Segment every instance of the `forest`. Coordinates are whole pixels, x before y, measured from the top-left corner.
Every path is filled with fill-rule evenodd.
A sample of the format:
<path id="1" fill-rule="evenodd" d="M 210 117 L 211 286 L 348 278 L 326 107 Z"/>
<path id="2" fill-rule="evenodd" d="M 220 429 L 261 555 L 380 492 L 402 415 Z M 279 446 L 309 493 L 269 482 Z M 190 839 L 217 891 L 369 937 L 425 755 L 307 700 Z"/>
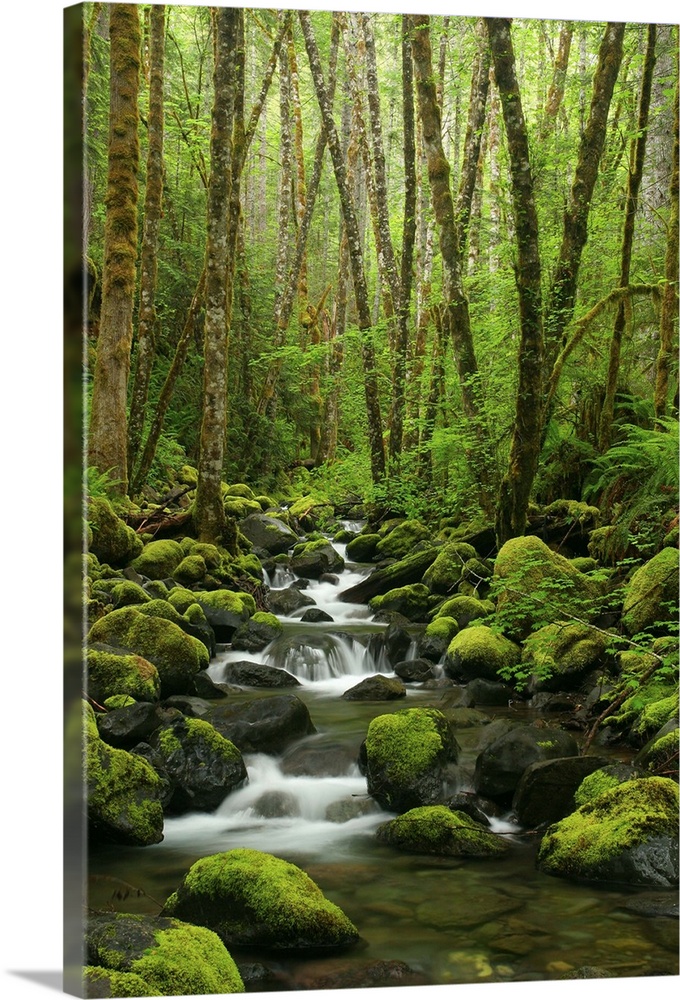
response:
<path id="1" fill-rule="evenodd" d="M 678 389 L 678 26 L 662 24 L 85 2 L 66 20 L 67 39 L 80 54 L 71 82 L 81 98 L 82 124 L 66 142 L 83 160 L 72 193 L 83 238 L 67 258 L 67 293 L 82 309 L 84 330 L 66 351 L 74 388 L 66 404 L 84 415 L 84 454 L 66 468 L 75 510 L 84 496 L 84 637 L 76 614 L 71 639 L 84 650 L 85 768 L 92 859 L 86 977 L 91 996 L 211 992 L 558 978 L 592 967 L 595 975 L 674 975 L 671 895 L 677 883 L 677 759 Z M 537 899 L 557 881 L 592 882 L 628 897 L 661 890 L 655 907 L 635 910 L 640 942 L 664 928 L 656 951 L 590 955 L 587 942 L 562 963 L 559 929 L 546 941 L 510 889 L 500 902 L 479 870 L 511 865 L 515 884 L 531 864 Z M 421 856 L 435 857 L 447 876 L 465 858 L 487 922 L 460 924 L 436 893 L 412 909 Z M 129 960 L 131 927 L 119 929 L 125 960 L 108 949 L 113 909 L 119 921 L 152 913 L 161 965 Z M 289 831 L 309 804 L 291 774 L 313 777 L 326 808 L 318 843 L 297 846 Z M 179 924 L 220 938 L 211 979 L 178 978 L 176 953 L 218 947 L 211 939 L 169 940 Z M 243 875 L 317 903 L 293 903 L 285 931 L 270 912 L 284 902 L 240 897 Z M 356 883 L 401 853 L 393 895 L 368 904 Z M 625 841 L 594 862 L 575 817 L 600 831 L 625 827 Z M 433 933 L 422 949 L 384 950 L 400 920 Z M 507 784 L 484 753 L 518 732 Z M 186 831 L 197 812 L 227 821 L 227 841 L 201 826 L 194 842 Z M 327 967 L 311 955 L 351 951 L 360 935 L 371 942 L 367 954 Z M 207 913 L 203 891 L 246 918 Z M 337 828 L 345 828 L 350 846 L 331 872 Z M 611 940 L 611 902 L 597 915 L 600 938 Z M 454 928 L 466 930 L 455 952 L 442 939 Z M 283 952 L 300 954 L 297 965 L 269 961 Z M 639 861 L 651 836 L 662 854 Z M 342 777 L 344 800 L 323 798 Z M 571 761 L 550 780 L 542 766 Z"/>

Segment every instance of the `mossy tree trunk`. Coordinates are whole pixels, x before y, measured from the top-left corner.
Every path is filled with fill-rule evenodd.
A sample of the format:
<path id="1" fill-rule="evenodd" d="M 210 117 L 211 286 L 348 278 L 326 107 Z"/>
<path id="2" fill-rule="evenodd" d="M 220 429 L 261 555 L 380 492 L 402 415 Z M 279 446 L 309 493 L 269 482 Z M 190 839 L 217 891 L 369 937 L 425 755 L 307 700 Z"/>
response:
<path id="1" fill-rule="evenodd" d="M 372 333 L 372 324 L 359 229 L 352 197 L 347 181 L 345 163 L 325 83 L 317 46 L 308 12 L 300 11 L 299 15 L 316 93 L 339 194 L 343 220 L 347 234 L 353 283 L 358 317 L 358 326 L 361 333 L 361 347 L 372 478 L 375 483 L 380 482 L 385 477 L 385 457 L 375 355 Z"/>
<path id="2" fill-rule="evenodd" d="M 157 257 L 159 230 L 162 215 L 164 110 L 163 95 L 165 5 L 152 5 L 150 15 L 149 60 L 150 73 L 147 170 L 141 255 L 136 358 L 128 426 L 128 469 L 131 476 L 137 458 L 142 436 L 149 385 L 155 351 L 157 315 L 155 305 L 157 278 Z"/>
<path id="3" fill-rule="evenodd" d="M 229 278 L 228 270 L 235 257 L 235 245 L 229 245 L 229 209 L 232 181 L 234 107 L 236 86 L 236 51 L 239 40 L 239 11 L 231 8 L 214 8 L 212 12 L 215 50 L 214 81 L 208 200 L 206 262 L 206 302 L 204 336 L 204 377 L 198 484 L 196 494 L 194 517 L 200 540 L 210 542 L 221 541 L 227 528 L 221 491 L 227 414 L 228 333 L 231 320 L 231 301 L 232 283 Z"/>
<path id="4" fill-rule="evenodd" d="M 413 27 L 412 47 L 424 149 L 426 154 L 433 209 L 438 226 L 442 259 L 444 304 L 449 316 L 444 325 L 450 331 L 460 386 L 464 413 L 472 431 L 473 444 L 467 450 L 469 465 L 479 484 L 479 497 L 482 508 L 489 514 L 494 510 L 493 477 L 487 449 L 488 436 L 484 426 L 479 375 L 471 330 L 468 303 L 463 287 L 459 235 L 454 213 L 450 184 L 450 167 L 442 146 L 441 113 L 437 98 L 433 68 L 428 15 L 413 15 L 411 19 Z"/>
<path id="5" fill-rule="evenodd" d="M 126 412 L 136 274 L 139 141 L 138 136 L 138 103 L 140 56 L 140 27 L 138 6 L 131 4 L 111 4 L 110 9 L 110 85 L 108 161 L 101 316 L 93 384 L 88 443 L 88 461 L 102 473 L 107 472 L 116 483 L 115 492 L 125 495 L 128 488 Z"/>
<path id="6" fill-rule="evenodd" d="M 468 234 L 473 200 L 478 174 L 478 167 L 485 121 L 490 78 L 490 54 L 483 20 L 479 19 L 475 27 L 477 47 L 473 65 L 468 119 L 464 147 L 463 163 L 456 205 L 456 214 L 459 228 L 460 250 L 461 259 L 465 259 L 468 242 Z"/>
<path id="7" fill-rule="evenodd" d="M 555 127 L 564 96 L 568 64 L 574 28 L 573 21 L 564 21 L 560 30 L 557 53 L 554 60 L 552 78 L 539 131 L 539 139 L 541 143 L 545 142 Z"/>
<path id="8" fill-rule="evenodd" d="M 668 223 L 668 233 L 665 260 L 665 282 L 662 301 L 659 334 L 659 351 L 657 356 L 654 401 L 657 424 L 666 414 L 670 376 L 673 364 L 677 365 L 678 282 L 679 250 L 678 244 L 679 216 L 678 206 L 679 184 L 679 132 L 678 109 L 680 96 L 676 82 L 675 101 L 673 159 L 670 187 L 670 211 Z"/>
<path id="9" fill-rule="evenodd" d="M 540 261 L 538 239 L 538 228 L 527 132 L 516 73 L 510 19 L 487 18 L 486 23 L 496 79 L 501 101 L 509 154 L 517 256 L 516 277 L 519 301 L 520 337 L 518 360 L 519 376 L 508 469 L 501 483 L 496 514 L 496 536 L 499 549 L 511 536 L 524 535 L 528 503 L 537 468 L 541 442 L 543 402 L 543 339 Z"/>
<path id="10" fill-rule="evenodd" d="M 638 198 L 644 163 L 655 55 L 656 25 L 649 24 L 647 34 L 647 45 L 640 89 L 636 133 L 631 145 L 631 159 L 628 173 L 621 256 L 621 266 L 619 287 L 623 288 L 629 285 L 635 223 L 638 206 Z M 622 342 L 629 310 L 629 299 L 621 299 L 618 304 L 610 346 L 607 379 L 599 426 L 598 440 L 599 450 L 603 453 L 610 447 L 614 412 L 614 403 L 618 380 Z"/>

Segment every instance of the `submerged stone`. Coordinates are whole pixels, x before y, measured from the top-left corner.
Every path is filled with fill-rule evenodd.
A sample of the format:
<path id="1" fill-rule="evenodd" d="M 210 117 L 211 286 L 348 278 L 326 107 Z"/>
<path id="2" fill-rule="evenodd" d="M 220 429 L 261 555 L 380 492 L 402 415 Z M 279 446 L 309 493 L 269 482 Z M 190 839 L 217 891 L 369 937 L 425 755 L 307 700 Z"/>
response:
<path id="1" fill-rule="evenodd" d="M 449 856 L 496 857 L 505 853 L 508 845 L 465 813 L 451 810 L 445 804 L 415 808 L 380 826 L 376 832 L 378 839 L 394 847 L 413 853 L 432 854 Z"/>

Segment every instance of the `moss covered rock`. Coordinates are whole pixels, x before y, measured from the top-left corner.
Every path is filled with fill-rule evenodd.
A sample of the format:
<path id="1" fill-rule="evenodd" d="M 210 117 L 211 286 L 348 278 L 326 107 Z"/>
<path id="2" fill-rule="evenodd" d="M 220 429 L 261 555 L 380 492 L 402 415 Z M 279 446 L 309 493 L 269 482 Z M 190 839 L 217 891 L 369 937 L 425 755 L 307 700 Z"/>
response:
<path id="1" fill-rule="evenodd" d="M 502 676 L 502 671 L 513 668 L 519 663 L 521 654 L 520 648 L 508 638 L 495 632 L 486 625 L 472 625 L 455 634 L 448 647 L 444 664 L 446 672 L 454 679 L 465 682 L 478 678 L 490 680 L 499 680 Z"/>
<path id="2" fill-rule="evenodd" d="M 127 696 L 140 701 L 157 701 L 160 696 L 161 685 L 159 673 L 155 665 L 143 657 L 132 653 L 127 653 L 105 644 L 96 644 L 87 648 L 86 661 L 88 694 L 95 701 L 102 704 L 114 695 Z"/>
<path id="3" fill-rule="evenodd" d="M 295 547 L 290 564 L 293 571 L 303 577 L 317 578 L 326 573 L 335 573 L 340 572 L 344 569 L 345 561 L 328 540 L 321 538 Z"/>
<path id="4" fill-rule="evenodd" d="M 252 615 L 256 612 L 256 605 L 253 596 L 244 592 L 237 592 L 226 589 L 217 589 L 212 591 L 184 592 L 173 600 L 174 590 L 171 594 L 171 602 L 178 610 L 184 607 L 184 612 L 192 603 L 198 603 L 203 610 L 207 620 L 214 632 L 216 641 L 220 643 L 230 642 L 236 629 Z"/>
<path id="5" fill-rule="evenodd" d="M 144 614 L 136 607 L 128 607 L 113 611 L 102 618 L 93 625 L 88 635 L 88 643 L 104 643 L 128 650 L 149 661 L 155 666 L 160 677 L 162 697 L 191 692 L 193 677 L 206 666 L 207 652 L 203 642 L 184 632 L 180 626 L 164 618 Z M 141 606 L 149 608 L 149 604 Z"/>
<path id="6" fill-rule="evenodd" d="M 267 612 L 256 612 L 250 619 L 239 626 L 232 638 L 232 648 L 251 652 L 262 650 L 283 632 L 283 626 L 275 615 Z"/>
<path id="7" fill-rule="evenodd" d="M 509 539 L 499 551 L 494 568 L 494 580 L 498 595 L 496 611 L 508 635 L 518 640 L 525 639 L 538 623 L 558 618 L 566 612 L 587 621 L 593 620 L 598 614 L 597 600 L 600 595 L 599 586 L 589 577 L 577 570 L 569 560 L 554 552 L 536 536 L 530 535 Z"/>
<path id="8" fill-rule="evenodd" d="M 473 596 L 459 595 L 447 600 L 437 608 L 436 618 L 453 618 L 457 621 L 459 629 L 464 629 L 473 622 L 487 619 L 494 612 L 494 607 L 490 602 L 481 600 Z"/>
<path id="9" fill-rule="evenodd" d="M 406 689 L 403 683 L 396 678 L 388 678 L 381 674 L 373 674 L 358 683 L 343 693 L 343 699 L 349 701 L 393 700 L 405 697 Z"/>
<path id="10" fill-rule="evenodd" d="M 236 993 L 243 992 L 245 988 L 238 969 L 223 943 L 213 931 L 168 917 L 155 917 L 127 914 L 97 916 L 90 922 L 87 933 L 87 956 L 92 966 L 139 979 L 152 992 L 136 994 L 120 993 L 110 994 L 116 996 L 139 995 L 177 996 Z M 119 978 L 118 983 L 125 988 L 129 980 L 124 983 Z"/>
<path id="11" fill-rule="evenodd" d="M 172 575 L 174 579 L 181 583 L 188 584 L 198 583 L 204 579 L 208 571 L 207 565 L 202 555 L 198 554 L 192 554 L 184 557 L 174 571 Z"/>
<path id="12" fill-rule="evenodd" d="M 458 542 L 452 542 L 442 548 L 434 562 L 428 569 L 423 578 L 423 583 L 436 593 L 448 595 L 461 580 L 466 578 L 466 565 L 471 561 L 476 561 L 483 572 L 485 579 L 491 576 L 491 571 L 479 561 L 475 549 L 466 543 Z"/>
<path id="13" fill-rule="evenodd" d="M 378 839 L 392 846 L 410 853 L 475 857 L 496 857 L 505 853 L 508 845 L 464 812 L 452 810 L 443 805 L 417 807 L 378 827 L 376 834 Z"/>
<path id="14" fill-rule="evenodd" d="M 241 522 L 240 529 L 243 533 L 252 543 L 256 550 L 274 555 L 285 553 L 299 541 L 298 536 L 279 518 L 264 514 L 260 511 L 250 514 Z"/>
<path id="15" fill-rule="evenodd" d="M 162 780 L 150 765 L 140 757 L 119 749 L 114 749 L 103 742 L 99 736 L 93 710 L 85 704 L 84 714 L 88 822 L 91 843 L 106 842 L 143 846 L 160 842 L 163 837 L 163 816 L 161 804 Z"/>
<path id="16" fill-rule="evenodd" d="M 147 542 L 140 554 L 132 563 L 133 568 L 142 575 L 153 579 L 162 580 L 173 576 L 175 570 L 184 558 L 184 554 L 181 545 L 176 541 L 169 539 L 164 539 Z"/>
<path id="17" fill-rule="evenodd" d="M 376 533 L 360 533 L 347 544 L 346 554 L 349 560 L 360 563 L 372 561 L 381 536 Z"/>
<path id="18" fill-rule="evenodd" d="M 179 813 L 191 810 L 214 811 L 230 792 L 241 785 L 247 778 L 247 771 L 240 752 L 231 742 L 218 733 L 212 725 L 202 719 L 183 718 L 155 732 L 151 742 L 160 754 L 163 769 L 172 783 L 174 791 L 167 807 L 170 812 Z"/>
<path id="19" fill-rule="evenodd" d="M 619 763 L 604 766 L 597 769 L 583 779 L 574 793 L 574 802 L 576 807 L 580 807 L 608 791 L 627 781 L 643 776 L 639 771 L 628 765 Z"/>
<path id="20" fill-rule="evenodd" d="M 125 580 L 112 587 L 110 591 L 111 600 L 115 608 L 146 603 L 151 599 L 149 595 L 141 586 L 134 582 L 129 580 Z"/>
<path id="21" fill-rule="evenodd" d="M 625 782 L 591 800 L 548 830 L 541 843 L 537 860 L 538 868 L 547 874 L 587 881 L 624 883 L 653 887 L 669 887 L 678 885 L 678 786 L 672 779 L 649 777 Z"/>
<path id="22" fill-rule="evenodd" d="M 513 728 L 488 744 L 477 757 L 473 779 L 474 787 L 478 794 L 502 803 L 510 803 L 522 776 L 529 766 L 538 762 L 559 758 L 578 756 L 578 745 L 570 734 L 560 729 L 535 725 L 522 725 Z"/>
<path id="23" fill-rule="evenodd" d="M 141 553 L 143 544 L 139 537 L 114 511 L 109 501 L 103 498 L 90 498 L 87 503 L 87 519 L 91 534 L 91 540 L 88 547 L 101 563 L 107 563 L 113 566 L 125 566 Z"/>
<path id="24" fill-rule="evenodd" d="M 451 641 L 459 630 L 458 623 L 454 617 L 442 616 L 434 619 L 426 628 L 420 641 L 419 650 L 419 655 L 435 663 L 439 662 L 445 654 Z"/>
<path id="25" fill-rule="evenodd" d="M 258 502 L 250 499 L 232 496 L 233 497 L 226 496 L 224 503 L 224 511 L 227 516 L 241 520 L 254 513 L 261 513 L 261 508 Z"/>
<path id="26" fill-rule="evenodd" d="M 362 759 L 366 774 L 368 791 L 383 808 L 398 812 L 437 802 L 443 794 L 446 766 L 458 760 L 459 747 L 449 722 L 443 713 L 433 708 L 411 708 L 376 717 L 370 723 L 362 750 Z"/>
<path id="27" fill-rule="evenodd" d="M 430 539 L 430 530 L 418 520 L 407 520 L 400 523 L 376 544 L 376 552 L 380 557 L 400 559 L 410 554 L 417 543 Z"/>
<path id="28" fill-rule="evenodd" d="M 629 583 L 624 601 L 622 621 L 626 631 L 630 636 L 652 628 L 662 627 L 664 632 L 668 631 L 668 621 L 677 621 L 678 613 L 678 577 L 679 555 L 678 548 L 665 548 L 634 573 Z M 665 623 L 661 627 L 658 623 Z"/>
<path id="29" fill-rule="evenodd" d="M 157 995 L 155 990 L 146 984 L 143 979 L 133 973 L 117 972 L 98 966 L 85 966 L 83 970 L 83 983 L 86 996 L 91 999 L 98 998 L 152 997 Z"/>
<path id="30" fill-rule="evenodd" d="M 373 597 L 369 602 L 369 606 L 374 613 L 389 611 L 394 611 L 415 622 L 424 622 L 427 618 L 430 607 L 430 591 L 424 584 L 412 584 L 390 590 L 386 594 Z"/>
<path id="31" fill-rule="evenodd" d="M 677 713 L 675 717 L 669 720 L 648 742 L 635 757 L 635 764 L 646 772 L 656 772 L 678 781 L 678 751 L 680 746 Z"/>
<path id="32" fill-rule="evenodd" d="M 542 690 L 546 691 L 575 690 L 592 670 L 602 666 L 608 638 L 599 631 L 579 623 L 556 622 L 534 632 L 527 639 L 522 649 L 521 662 L 526 671 L 530 673 L 529 690 L 533 692 Z"/>
<path id="33" fill-rule="evenodd" d="M 238 484 L 234 484 L 225 488 L 224 495 L 230 497 L 242 498 L 250 500 L 254 500 L 254 494 L 252 489 L 246 484 L 240 483 Z"/>
<path id="34" fill-rule="evenodd" d="M 330 902 L 307 874 L 296 866 L 266 853 L 250 849 L 237 849 L 201 859 L 192 866 L 175 893 L 167 900 L 163 913 L 213 929 L 228 946 L 262 947 L 279 951 L 344 948 L 358 941 L 358 931 L 340 908 Z"/>

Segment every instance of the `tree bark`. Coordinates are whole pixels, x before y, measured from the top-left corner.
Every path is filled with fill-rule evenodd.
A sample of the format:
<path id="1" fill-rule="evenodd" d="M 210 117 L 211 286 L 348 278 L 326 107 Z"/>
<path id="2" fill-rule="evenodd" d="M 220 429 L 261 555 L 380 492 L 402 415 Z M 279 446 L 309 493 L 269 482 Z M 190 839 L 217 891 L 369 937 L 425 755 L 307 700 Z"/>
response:
<path id="1" fill-rule="evenodd" d="M 324 80 L 317 46 L 308 12 L 298 11 L 329 150 L 333 164 L 348 241 L 351 267 L 361 338 L 361 345 L 372 478 L 375 483 L 381 482 L 385 474 L 385 458 L 375 356 L 371 327 L 371 318 L 360 237 L 353 201 L 347 181 L 344 159 Z"/>
<path id="2" fill-rule="evenodd" d="M 468 235 L 473 195 L 475 189 L 486 114 L 486 108 L 489 85 L 490 54 L 483 22 L 480 18 L 476 25 L 477 49 L 473 65 L 468 121 L 465 138 L 463 164 L 456 206 L 456 214 L 459 229 L 461 258 L 464 259 L 467 251 Z"/>
<path id="3" fill-rule="evenodd" d="M 486 512 L 491 513 L 493 506 L 493 479 L 486 447 L 486 437 L 483 422 L 479 376 L 470 325 L 468 302 L 463 289 L 459 236 L 454 215 L 449 179 L 450 169 L 442 145 L 440 108 L 437 102 L 432 62 L 428 15 L 413 15 L 413 54 L 424 149 L 426 153 L 433 209 L 439 229 L 443 276 L 443 295 L 448 316 L 446 327 L 450 330 L 460 385 L 464 412 L 473 433 L 474 444 L 467 449 L 468 459 L 480 485 L 480 502 Z"/>
<path id="4" fill-rule="evenodd" d="M 88 461 L 102 473 L 108 472 L 115 484 L 114 491 L 124 496 L 128 489 L 126 413 L 137 255 L 137 220 L 139 143 L 138 136 L 138 102 L 140 55 L 140 29 L 138 6 L 131 4 L 115 4 L 110 7 L 110 106 L 106 215 L 101 317 L 93 382 L 88 444 Z"/>
<path id="5" fill-rule="evenodd" d="M 227 411 L 228 334 L 231 310 L 231 282 L 228 275 L 230 261 L 235 255 L 235 247 L 229 244 L 229 208 L 232 180 L 233 150 L 233 126 L 236 83 L 236 51 L 239 40 L 238 24 L 240 11 L 230 8 L 213 8 L 215 44 L 214 91 L 210 152 L 211 164 L 208 197 L 206 264 L 206 305 L 204 351 L 203 411 L 201 422 L 199 472 L 195 503 L 194 518 L 200 540 L 210 542 L 221 541 L 227 528 L 221 492 L 221 480 L 224 457 Z"/>
<path id="6" fill-rule="evenodd" d="M 640 91 L 636 134 L 631 147 L 631 160 L 628 176 L 621 255 L 620 288 L 629 285 L 635 221 L 638 205 L 638 198 L 644 162 L 651 95 L 652 79 L 655 60 L 656 25 L 650 23 L 647 34 L 647 44 Z M 628 300 L 622 298 L 618 305 L 610 346 L 607 378 L 599 425 L 598 442 L 599 450 L 603 453 L 610 447 L 614 412 L 614 402 L 617 387 L 622 343 L 628 310 Z"/>
<path id="7" fill-rule="evenodd" d="M 671 369 L 674 359 L 677 365 L 677 346 L 674 351 L 678 318 L 678 270 L 679 252 L 678 241 L 679 219 L 678 203 L 679 183 L 679 137 L 678 106 L 680 98 L 678 85 L 676 82 L 675 97 L 673 159 L 670 187 L 670 212 L 668 222 L 668 233 L 665 260 L 665 282 L 662 301 L 659 334 L 659 350 L 657 358 L 654 399 L 657 430 L 662 427 L 661 421 L 666 414 L 668 391 Z"/>
<path id="8" fill-rule="evenodd" d="M 496 537 L 499 549 L 509 538 L 524 534 L 528 503 L 538 464 L 541 442 L 543 403 L 543 340 L 540 261 L 538 239 L 538 223 L 535 205 L 527 132 L 516 74 L 510 23 L 509 19 L 487 18 L 486 22 L 497 84 L 501 100 L 509 153 L 517 253 L 516 277 L 519 301 L 520 335 L 518 362 L 519 378 L 508 469 L 501 483 L 496 516 Z"/>
<path id="9" fill-rule="evenodd" d="M 165 12 L 165 5 L 152 5 L 150 11 L 150 37 L 149 46 L 150 74 L 147 172 L 141 257 L 136 363 L 131 398 L 128 431 L 128 470 L 131 475 L 137 458 L 142 436 L 149 385 L 155 352 L 157 314 L 155 307 L 157 279 L 157 256 L 159 232 L 162 215 L 163 179 L 163 143 L 164 121 L 163 87 Z"/>

